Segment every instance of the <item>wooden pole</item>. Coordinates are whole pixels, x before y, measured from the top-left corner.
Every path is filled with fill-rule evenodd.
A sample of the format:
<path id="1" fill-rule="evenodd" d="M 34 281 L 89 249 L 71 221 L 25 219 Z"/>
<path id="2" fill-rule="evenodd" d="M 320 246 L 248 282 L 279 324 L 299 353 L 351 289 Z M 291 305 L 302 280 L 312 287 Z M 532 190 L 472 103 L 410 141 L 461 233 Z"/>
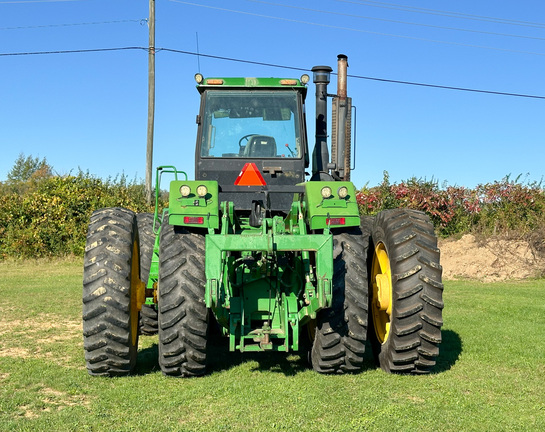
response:
<path id="1" fill-rule="evenodd" d="M 155 0 L 149 0 L 149 18 L 148 22 L 149 30 L 149 48 L 148 71 L 148 119 L 147 138 L 146 161 L 146 199 L 149 206 L 152 202 L 152 174 L 153 152 L 154 122 L 155 100 Z"/>

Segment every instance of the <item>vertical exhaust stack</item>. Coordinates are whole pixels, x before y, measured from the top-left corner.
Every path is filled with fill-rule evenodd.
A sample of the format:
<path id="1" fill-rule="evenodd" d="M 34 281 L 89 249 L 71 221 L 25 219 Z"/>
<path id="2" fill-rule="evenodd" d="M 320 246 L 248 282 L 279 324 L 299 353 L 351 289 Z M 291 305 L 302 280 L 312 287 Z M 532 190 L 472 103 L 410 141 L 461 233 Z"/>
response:
<path id="1" fill-rule="evenodd" d="M 347 60 L 347 56 L 343 54 L 338 54 L 338 73 L 337 92 L 337 96 L 341 99 L 346 99 L 347 95 L 347 69 L 348 65 Z"/>
<path id="2" fill-rule="evenodd" d="M 335 166 L 334 171 L 334 176 L 336 179 L 350 181 L 351 141 L 351 98 L 347 98 L 347 56 L 343 54 L 338 54 L 338 71 L 337 94 L 332 103 L 332 141 L 331 145 L 332 161 Z"/>
<path id="3" fill-rule="evenodd" d="M 330 75 L 332 68 L 328 66 L 316 66 L 312 68 L 313 75 L 313 79 L 316 89 L 316 126 L 315 135 L 316 139 L 312 157 L 312 181 L 327 180 L 332 180 L 328 172 L 329 168 L 329 153 L 327 145 L 327 86 L 330 81 Z"/>

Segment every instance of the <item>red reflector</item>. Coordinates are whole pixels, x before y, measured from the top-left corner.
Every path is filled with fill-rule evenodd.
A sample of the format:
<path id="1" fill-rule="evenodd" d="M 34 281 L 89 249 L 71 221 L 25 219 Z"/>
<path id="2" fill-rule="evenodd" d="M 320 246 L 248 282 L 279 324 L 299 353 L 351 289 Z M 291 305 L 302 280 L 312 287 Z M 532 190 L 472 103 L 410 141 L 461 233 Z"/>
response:
<path id="1" fill-rule="evenodd" d="M 345 218 L 327 218 L 326 221 L 327 225 L 345 225 Z"/>
<path id="2" fill-rule="evenodd" d="M 246 163 L 235 181 L 234 185 L 241 186 L 262 186 L 267 185 L 262 175 L 257 167 L 255 163 Z"/>
<path id="3" fill-rule="evenodd" d="M 203 224 L 204 222 L 204 217 L 191 217 L 185 216 L 184 219 L 184 223 L 187 224 Z"/>

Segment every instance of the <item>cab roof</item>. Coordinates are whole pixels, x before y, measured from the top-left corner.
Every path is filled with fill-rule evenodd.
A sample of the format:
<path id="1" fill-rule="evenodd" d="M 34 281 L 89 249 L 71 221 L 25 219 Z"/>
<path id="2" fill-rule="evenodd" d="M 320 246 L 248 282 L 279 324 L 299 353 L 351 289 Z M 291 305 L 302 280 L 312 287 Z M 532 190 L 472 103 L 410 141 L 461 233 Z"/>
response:
<path id="1" fill-rule="evenodd" d="M 202 82 L 197 85 L 197 90 L 201 93 L 208 89 L 289 89 L 289 88 L 300 91 L 306 96 L 307 87 L 299 79 L 291 78 L 266 78 L 244 77 L 231 77 L 227 78 L 219 77 L 214 77 L 212 78 L 202 78 Z"/>

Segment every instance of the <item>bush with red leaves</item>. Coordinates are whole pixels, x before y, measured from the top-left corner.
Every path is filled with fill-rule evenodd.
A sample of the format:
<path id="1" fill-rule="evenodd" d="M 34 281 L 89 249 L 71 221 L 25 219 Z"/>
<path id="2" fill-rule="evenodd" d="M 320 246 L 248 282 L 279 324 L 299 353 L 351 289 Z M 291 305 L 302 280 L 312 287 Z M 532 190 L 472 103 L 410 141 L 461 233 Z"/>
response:
<path id="1" fill-rule="evenodd" d="M 378 187 L 362 188 L 356 196 L 361 214 L 375 214 L 382 210 L 403 207 L 424 211 L 429 215 L 439 234 L 443 236 L 469 232 L 481 232 L 485 234 L 506 234 L 516 232 L 522 235 L 545 228 L 545 192 L 540 182 L 526 183 L 519 182 L 520 176 L 512 181 L 508 175 L 500 181 L 479 185 L 473 189 L 466 188 L 462 186 L 445 186 L 441 188 L 435 180 L 412 179 L 396 184 L 390 184 L 389 175 L 385 171 L 383 181 Z"/>

